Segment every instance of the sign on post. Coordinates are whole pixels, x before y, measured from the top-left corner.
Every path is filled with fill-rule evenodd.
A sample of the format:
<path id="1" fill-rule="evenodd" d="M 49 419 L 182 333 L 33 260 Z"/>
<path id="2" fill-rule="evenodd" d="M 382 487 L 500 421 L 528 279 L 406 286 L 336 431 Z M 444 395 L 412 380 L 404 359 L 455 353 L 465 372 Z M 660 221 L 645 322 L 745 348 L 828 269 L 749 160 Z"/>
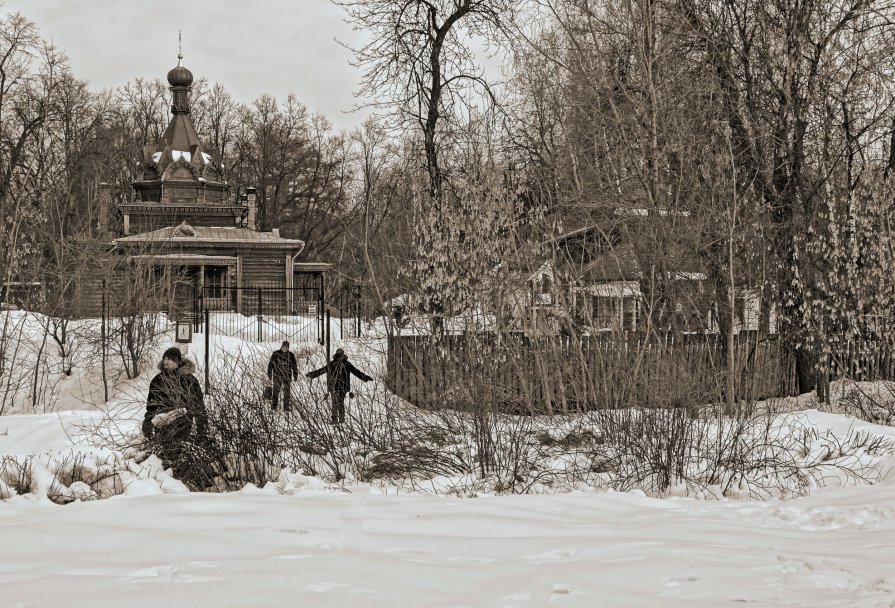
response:
<path id="1" fill-rule="evenodd" d="M 188 320 L 178 320 L 176 323 L 175 342 L 179 343 L 183 343 L 187 344 L 192 342 L 192 321 Z"/>

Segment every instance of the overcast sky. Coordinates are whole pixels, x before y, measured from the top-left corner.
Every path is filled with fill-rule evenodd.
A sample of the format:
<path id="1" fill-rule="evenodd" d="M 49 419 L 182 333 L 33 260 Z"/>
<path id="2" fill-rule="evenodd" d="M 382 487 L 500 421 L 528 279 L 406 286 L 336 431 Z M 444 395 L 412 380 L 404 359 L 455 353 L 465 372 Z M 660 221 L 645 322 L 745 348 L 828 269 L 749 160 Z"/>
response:
<path id="1" fill-rule="evenodd" d="M 327 116 L 337 128 L 350 128 L 361 123 L 366 113 L 348 113 L 358 102 L 353 96 L 361 74 L 349 65 L 351 53 L 334 40 L 355 42 L 360 38 L 343 19 L 343 11 L 326 0 L 153 0 L 0 0 L 0 12 L 20 12 L 39 26 L 41 35 L 69 54 L 75 76 L 90 82 L 93 88 L 117 87 L 137 77 L 163 78 L 177 62 L 179 29 L 183 36 L 183 63 L 196 77 L 223 84 L 238 100 L 248 102 L 265 92 L 282 99 L 292 91 L 304 105 Z"/>

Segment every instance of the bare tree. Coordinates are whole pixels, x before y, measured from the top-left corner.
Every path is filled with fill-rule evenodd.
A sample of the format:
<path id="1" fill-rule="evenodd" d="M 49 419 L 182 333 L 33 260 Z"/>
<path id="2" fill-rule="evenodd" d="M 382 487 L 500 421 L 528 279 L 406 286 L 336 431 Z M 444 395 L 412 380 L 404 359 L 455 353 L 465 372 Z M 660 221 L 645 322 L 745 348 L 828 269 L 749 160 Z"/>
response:
<path id="1" fill-rule="evenodd" d="M 41 53 L 42 44 L 35 25 L 18 13 L 4 15 L 0 21 L 0 266 L 3 270 L 0 281 L 7 283 L 16 275 L 24 249 L 21 227 L 29 214 L 23 200 L 19 185 L 28 178 L 29 146 L 46 119 L 47 102 L 36 79 L 35 70 L 41 67 L 36 59 Z"/>
<path id="2" fill-rule="evenodd" d="M 507 20 L 512 18 L 516 3 L 512 0 L 413 0 L 404 4 L 386 0 L 337 2 L 346 10 L 354 27 L 370 31 L 370 42 L 354 50 L 357 65 L 364 70 L 361 92 L 369 97 L 372 104 L 392 108 L 391 116 L 399 127 L 416 132 L 422 138 L 423 162 L 427 185 L 417 204 L 418 220 L 416 273 L 420 281 L 424 306 L 432 313 L 436 325 L 451 298 L 449 285 L 443 280 L 457 275 L 462 269 L 450 267 L 450 250 L 462 244 L 457 241 L 465 232 L 450 181 L 452 172 L 444 166 L 444 149 L 451 146 L 450 135 L 476 114 L 494 106 L 497 99 L 476 60 L 475 39 L 496 41 Z"/>
<path id="3" fill-rule="evenodd" d="M 774 301 L 781 303 L 784 336 L 795 351 L 801 390 L 814 388 L 820 335 L 833 328 L 816 324 L 806 312 L 816 307 L 818 290 L 831 276 L 816 242 L 818 235 L 829 234 L 827 208 L 841 192 L 846 209 L 854 199 L 850 194 L 865 171 L 882 170 L 892 162 L 885 142 L 892 137 L 891 112 L 893 93 L 890 78 L 879 70 L 892 62 L 895 51 L 892 6 L 863 1 L 807 2 L 772 2 L 760 7 L 746 3 L 676 2 L 675 9 L 716 77 L 742 183 L 753 184 L 768 212 L 766 239 L 770 240 L 772 262 L 768 279 L 770 288 L 764 290 L 766 312 Z"/>

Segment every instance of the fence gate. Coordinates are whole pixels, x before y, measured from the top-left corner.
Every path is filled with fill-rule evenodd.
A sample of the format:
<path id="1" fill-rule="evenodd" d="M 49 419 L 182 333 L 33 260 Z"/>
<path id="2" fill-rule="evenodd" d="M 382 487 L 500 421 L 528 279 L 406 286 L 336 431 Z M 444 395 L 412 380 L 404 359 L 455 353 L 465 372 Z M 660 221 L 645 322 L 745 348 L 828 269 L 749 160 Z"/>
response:
<path id="1" fill-rule="evenodd" d="M 318 285 L 304 283 L 296 287 L 230 287 L 208 286 L 198 289 L 194 305 L 197 332 L 203 324 L 207 333 L 260 342 L 286 340 L 297 343 L 310 342 L 325 344 L 327 337 L 326 333 L 324 288 L 321 280 Z"/>

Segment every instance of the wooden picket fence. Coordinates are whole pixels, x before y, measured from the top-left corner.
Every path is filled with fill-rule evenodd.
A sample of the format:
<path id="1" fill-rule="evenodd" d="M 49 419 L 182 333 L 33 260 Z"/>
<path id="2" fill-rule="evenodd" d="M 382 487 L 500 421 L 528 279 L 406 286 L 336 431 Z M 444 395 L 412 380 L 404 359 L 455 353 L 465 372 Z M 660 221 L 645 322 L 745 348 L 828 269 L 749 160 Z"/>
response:
<path id="1" fill-rule="evenodd" d="M 447 335 L 436 341 L 429 336 L 389 337 L 387 375 L 390 391 L 421 408 L 465 408 L 485 404 L 501 411 L 533 414 L 583 411 L 607 407 L 677 407 L 717 401 L 727 388 L 726 353 L 722 352 L 717 335 L 687 335 L 677 341 L 672 335 L 647 337 L 634 331 L 575 339 L 565 336 L 535 338 L 490 334 Z M 776 339 L 760 339 L 755 333 L 740 335 L 735 344 L 736 372 L 733 385 L 736 399 L 758 399 L 797 394 L 793 360 Z"/>
<path id="2" fill-rule="evenodd" d="M 849 341 L 839 349 L 825 358 L 827 373 L 831 381 L 841 378 L 849 378 L 856 381 L 885 380 L 890 381 L 895 380 L 895 341 L 868 340 L 862 341 Z"/>

